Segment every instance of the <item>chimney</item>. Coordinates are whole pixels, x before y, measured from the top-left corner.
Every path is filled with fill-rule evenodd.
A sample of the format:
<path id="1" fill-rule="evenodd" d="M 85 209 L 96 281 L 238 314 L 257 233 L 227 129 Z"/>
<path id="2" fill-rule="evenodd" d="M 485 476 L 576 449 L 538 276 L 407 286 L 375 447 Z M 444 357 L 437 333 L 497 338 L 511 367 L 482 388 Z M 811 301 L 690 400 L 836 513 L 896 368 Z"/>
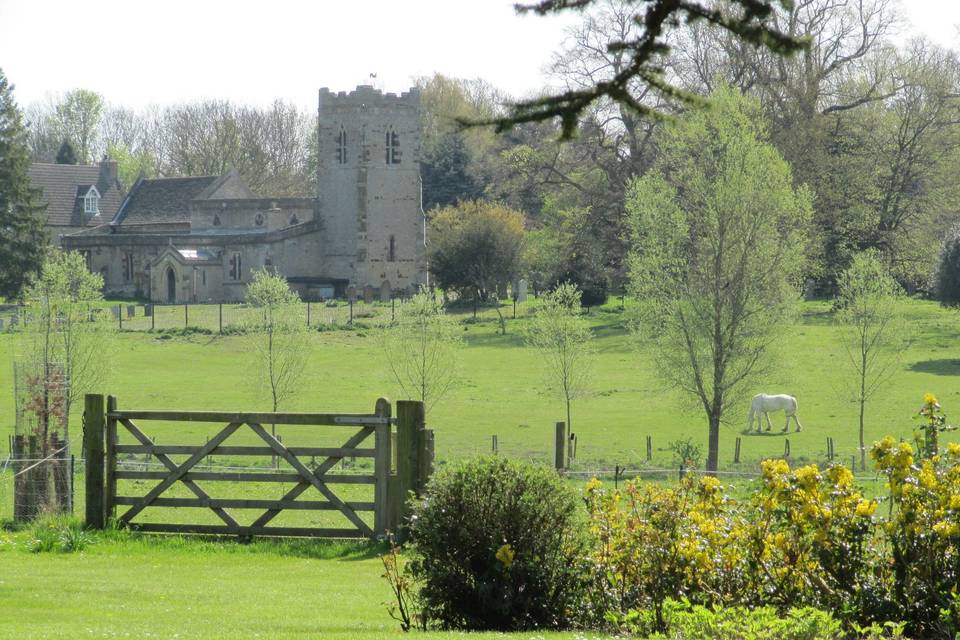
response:
<path id="1" fill-rule="evenodd" d="M 98 183 L 108 189 L 118 188 L 118 163 L 106 157 L 100 163 L 100 173 Z"/>

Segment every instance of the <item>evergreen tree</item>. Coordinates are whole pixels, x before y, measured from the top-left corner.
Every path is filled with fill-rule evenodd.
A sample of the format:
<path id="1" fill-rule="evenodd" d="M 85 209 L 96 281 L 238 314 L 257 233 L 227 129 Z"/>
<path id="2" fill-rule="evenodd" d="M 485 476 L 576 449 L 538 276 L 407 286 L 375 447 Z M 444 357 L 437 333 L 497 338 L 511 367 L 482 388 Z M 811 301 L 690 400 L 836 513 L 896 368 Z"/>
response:
<path id="1" fill-rule="evenodd" d="M 70 164 L 72 165 L 77 164 L 76 154 L 73 147 L 68 140 L 65 139 L 62 143 L 57 153 L 56 160 L 56 164 Z"/>
<path id="2" fill-rule="evenodd" d="M 44 208 L 40 201 L 40 192 L 32 187 L 28 174 L 30 159 L 26 130 L 23 124 L 22 117 L 13 96 L 13 87 L 0 68 L 0 297 L 11 298 L 16 297 L 31 278 L 41 270 L 46 246 L 46 233 L 40 215 Z"/>

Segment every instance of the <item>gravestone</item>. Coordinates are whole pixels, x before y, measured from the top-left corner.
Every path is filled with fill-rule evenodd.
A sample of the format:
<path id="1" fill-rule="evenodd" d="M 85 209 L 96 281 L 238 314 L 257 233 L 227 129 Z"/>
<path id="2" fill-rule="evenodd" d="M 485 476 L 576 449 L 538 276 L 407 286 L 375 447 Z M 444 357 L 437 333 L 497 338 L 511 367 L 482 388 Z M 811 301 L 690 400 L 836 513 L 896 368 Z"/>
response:
<path id="1" fill-rule="evenodd" d="M 112 308 L 111 306 L 111 312 L 114 319 L 119 319 L 120 315 L 120 311 L 119 307 L 117 307 L 113 306 Z"/>
<path id="2" fill-rule="evenodd" d="M 135 316 L 135 305 L 127 305 L 127 318 L 134 318 Z"/>
<path id="3" fill-rule="evenodd" d="M 18 316 L 15 315 L 10 317 L 10 325 L 12 329 L 18 325 Z"/>
<path id="4" fill-rule="evenodd" d="M 527 291 L 528 286 L 526 279 L 520 279 L 518 283 L 516 299 L 518 303 L 521 302 L 526 302 L 528 294 Z"/>
<path id="5" fill-rule="evenodd" d="M 375 292 L 374 288 L 370 285 L 366 285 L 364 288 L 364 300 L 365 304 L 373 304 L 375 297 Z"/>
<path id="6" fill-rule="evenodd" d="M 4 322 L 1 318 L 0 320 L 0 331 L 3 331 L 4 326 Z"/>
<path id="7" fill-rule="evenodd" d="M 151 317 L 153 314 L 153 308 L 152 304 L 146 304 L 148 305 L 144 305 L 144 316 L 147 317 Z"/>
<path id="8" fill-rule="evenodd" d="M 380 302 L 390 302 L 392 290 L 389 281 L 384 280 L 382 283 L 380 289 Z"/>
<path id="9" fill-rule="evenodd" d="M 350 302 L 356 302 L 357 298 L 357 293 L 355 285 L 349 285 L 347 288 L 347 297 Z"/>

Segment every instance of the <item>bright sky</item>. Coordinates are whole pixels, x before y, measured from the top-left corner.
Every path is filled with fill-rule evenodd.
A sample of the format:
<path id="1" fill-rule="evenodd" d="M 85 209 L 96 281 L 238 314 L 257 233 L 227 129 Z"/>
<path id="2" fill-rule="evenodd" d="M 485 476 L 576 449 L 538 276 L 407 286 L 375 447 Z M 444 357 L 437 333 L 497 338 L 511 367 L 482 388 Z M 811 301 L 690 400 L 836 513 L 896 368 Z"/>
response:
<path id="1" fill-rule="evenodd" d="M 99 92 L 110 102 L 131 107 L 216 98 L 263 105 L 279 98 L 312 108 L 319 87 L 345 91 L 369 82 L 386 91 L 401 91 L 410 86 L 413 78 L 438 72 L 454 77 L 481 77 L 517 96 L 533 92 L 547 82 L 542 70 L 563 39 L 563 31 L 576 17 L 548 18 L 515 15 L 511 0 L 183 0 L 0 0 L 0 65 L 16 87 L 16 98 L 22 106 L 51 94 L 79 87 Z M 924 33 L 945 46 L 960 46 L 960 3 L 956 0 L 903 0 L 902 11 L 909 22 L 908 33 Z"/>

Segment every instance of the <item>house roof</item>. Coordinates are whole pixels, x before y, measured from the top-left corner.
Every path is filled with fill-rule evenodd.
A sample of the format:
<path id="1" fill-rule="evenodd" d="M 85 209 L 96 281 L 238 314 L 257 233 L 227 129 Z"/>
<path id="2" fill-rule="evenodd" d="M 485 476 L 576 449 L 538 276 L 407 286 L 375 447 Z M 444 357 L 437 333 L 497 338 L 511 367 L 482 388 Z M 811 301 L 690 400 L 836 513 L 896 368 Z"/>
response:
<path id="1" fill-rule="evenodd" d="M 28 171 L 33 187 L 42 190 L 43 200 L 47 205 L 46 211 L 47 225 L 52 227 L 65 226 L 84 226 L 101 224 L 112 219 L 121 205 L 123 197 L 115 176 L 102 165 L 77 165 L 38 163 L 33 163 Z M 84 213 L 83 198 L 89 190 L 90 186 L 95 186 L 101 197 L 99 203 L 99 215 L 93 216 Z"/>
<path id="2" fill-rule="evenodd" d="M 179 177 L 173 178 L 141 179 L 135 184 L 113 222 L 117 224 L 138 224 L 164 222 L 190 221 L 189 206 L 192 201 L 212 199 L 235 199 L 256 198 L 256 194 L 251 191 L 234 170 L 222 176 Z"/>

